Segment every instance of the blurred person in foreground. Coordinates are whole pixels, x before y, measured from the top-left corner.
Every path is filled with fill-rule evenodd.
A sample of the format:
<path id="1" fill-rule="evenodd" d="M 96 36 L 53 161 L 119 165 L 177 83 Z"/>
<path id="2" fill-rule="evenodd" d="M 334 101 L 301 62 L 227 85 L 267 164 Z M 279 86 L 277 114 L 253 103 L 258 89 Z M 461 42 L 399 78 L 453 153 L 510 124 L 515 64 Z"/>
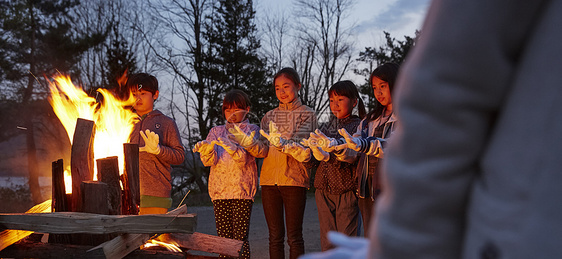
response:
<path id="1" fill-rule="evenodd" d="M 562 194 L 562 136 L 562 113 L 559 105 L 562 101 L 562 75 L 555 70 L 562 68 L 562 1 L 501 1 L 479 0 L 471 1 L 437 0 L 432 2 L 418 41 L 400 73 L 397 84 L 397 109 L 401 127 L 396 131 L 386 157 L 383 176 L 387 188 L 377 204 L 377 212 L 369 240 L 348 238 L 335 234 L 330 235 L 340 246 L 331 256 L 357 258 L 555 258 L 562 256 L 562 247 L 559 242 L 562 237 L 562 204 L 558 201 Z M 317 259 L 321 254 L 307 257 Z"/>

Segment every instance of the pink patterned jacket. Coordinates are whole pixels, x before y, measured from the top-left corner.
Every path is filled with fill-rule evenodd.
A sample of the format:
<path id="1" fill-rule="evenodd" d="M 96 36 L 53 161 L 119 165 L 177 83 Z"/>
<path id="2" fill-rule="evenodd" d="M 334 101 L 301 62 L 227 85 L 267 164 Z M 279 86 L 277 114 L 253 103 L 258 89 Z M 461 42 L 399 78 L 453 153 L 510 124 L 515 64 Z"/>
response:
<path id="1" fill-rule="evenodd" d="M 232 156 L 221 147 L 215 144 L 214 151 L 207 155 L 201 155 L 201 160 L 205 166 L 211 166 L 209 181 L 209 193 L 212 200 L 223 199 L 252 199 L 253 201 L 258 185 L 258 174 L 255 156 L 253 156 L 243 148 L 239 146 L 236 152 Z M 234 127 L 234 124 L 228 123 L 224 125 L 217 126 L 211 129 L 206 139 L 210 142 L 220 137 L 227 138 L 229 134 L 228 129 Z M 251 131 L 255 131 L 256 136 L 259 136 L 259 126 L 251 124 L 246 120 L 237 125 L 248 135 Z"/>

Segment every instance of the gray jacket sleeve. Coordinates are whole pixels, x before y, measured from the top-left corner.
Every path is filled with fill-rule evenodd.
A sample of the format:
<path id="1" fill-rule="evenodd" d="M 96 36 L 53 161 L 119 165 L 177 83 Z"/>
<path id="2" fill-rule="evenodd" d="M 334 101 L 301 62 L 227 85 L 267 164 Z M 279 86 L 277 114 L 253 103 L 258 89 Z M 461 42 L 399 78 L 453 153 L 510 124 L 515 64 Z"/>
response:
<path id="1" fill-rule="evenodd" d="M 185 158 L 185 152 L 179 133 L 176 123 L 172 121 L 172 123 L 166 127 L 164 137 L 165 138 L 160 144 L 161 152 L 157 156 L 164 161 L 172 165 L 177 165 L 182 164 Z"/>
<path id="2" fill-rule="evenodd" d="M 388 185 L 377 204 L 375 227 L 371 229 L 371 256 L 375 258 L 461 258 L 467 226 L 466 215 L 473 184 L 480 175 L 481 159 L 490 138 L 493 134 L 494 121 L 503 104 L 505 95 L 510 91 L 510 84 L 520 68 L 517 62 L 523 58 L 528 38 L 533 32 L 533 26 L 541 15 L 543 4 L 548 1 L 500 1 L 478 0 L 469 1 L 437 0 L 432 2 L 417 44 L 409 55 L 398 77 L 395 104 L 401 126 L 395 133 L 386 153 L 383 177 L 383 184 Z"/>

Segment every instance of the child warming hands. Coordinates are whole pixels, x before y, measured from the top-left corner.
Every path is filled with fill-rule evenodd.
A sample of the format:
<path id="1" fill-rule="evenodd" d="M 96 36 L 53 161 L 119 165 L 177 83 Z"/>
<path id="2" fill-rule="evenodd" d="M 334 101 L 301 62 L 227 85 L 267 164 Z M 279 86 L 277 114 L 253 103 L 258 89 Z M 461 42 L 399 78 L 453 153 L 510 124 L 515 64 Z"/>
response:
<path id="1" fill-rule="evenodd" d="M 140 119 L 135 125 L 131 133 L 129 142 L 139 144 L 139 163 L 140 201 L 139 214 L 163 214 L 167 212 L 172 203 L 171 194 L 172 185 L 171 184 L 171 165 L 181 164 L 184 161 L 185 153 L 176 124 L 172 119 L 166 116 L 159 111 L 154 109 L 154 102 L 159 97 L 158 83 L 157 79 L 153 76 L 146 73 L 138 73 L 130 76 L 127 81 L 126 85 L 136 99 L 133 109 L 139 115 Z"/>
<path id="2" fill-rule="evenodd" d="M 384 188 L 381 183 L 380 174 L 380 160 L 384 158 L 384 149 L 385 143 L 392 135 L 398 123 L 393 108 L 392 95 L 395 83 L 399 70 L 399 65 L 394 63 L 385 63 L 374 70 L 370 76 L 369 81 L 377 102 L 375 108 L 362 120 L 355 133 L 351 136 L 345 128 L 340 129 L 339 132 L 345 139 L 347 148 L 338 154 L 338 159 L 346 161 L 354 158 L 358 159 L 357 175 L 358 185 L 358 202 L 364 225 L 364 233 L 368 233 L 372 215 L 374 215 L 375 201 Z"/>
<path id="3" fill-rule="evenodd" d="M 250 100 L 245 92 L 238 90 L 232 90 L 226 94 L 223 101 L 222 110 L 227 122 L 223 125 L 217 126 L 211 129 L 206 139 L 197 143 L 193 149 L 194 153 L 199 151 L 201 160 L 205 166 L 211 166 L 209 178 L 209 192 L 213 205 L 218 236 L 244 241 L 243 253 L 240 258 L 250 258 L 250 249 L 248 238 L 250 218 L 254 199 L 258 185 L 257 167 L 254 155 L 247 151 L 239 144 L 231 140 L 229 130 L 237 130 L 249 136 L 255 136 L 259 129 L 257 125 L 249 124 L 246 116 L 250 109 Z"/>
<path id="4" fill-rule="evenodd" d="M 274 77 L 273 81 L 276 95 L 279 101 L 279 107 L 267 112 L 261 121 L 261 128 L 260 133 L 263 137 L 257 142 L 254 135 L 249 135 L 232 129 L 233 138 L 250 152 L 258 157 L 264 157 L 260 178 L 263 208 L 269 231 L 269 255 L 271 259 L 285 259 L 284 241 L 286 232 L 289 249 L 289 258 L 295 258 L 305 253 L 302 227 L 306 201 L 306 192 L 309 187 L 309 171 L 302 163 L 311 160 L 311 151 L 303 147 L 298 143 L 316 129 L 317 121 L 315 112 L 309 107 L 302 104 L 298 94 L 302 86 L 297 72 L 292 68 L 282 68 Z"/>
<path id="5" fill-rule="evenodd" d="M 342 139 L 337 130 L 343 128 L 353 132 L 358 126 L 361 120 L 365 115 L 365 108 L 356 86 L 353 82 L 346 80 L 335 83 L 328 91 L 332 115 L 327 123 L 322 124 L 315 134 L 311 132 L 311 138 L 303 140 L 303 144 L 312 150 L 312 154 L 316 158 L 304 165 L 310 168 L 317 167 L 314 183 L 316 190 L 315 195 L 319 218 L 321 247 L 322 251 L 333 248 L 327 237 L 329 231 L 336 231 L 349 236 L 357 236 L 359 211 L 356 193 L 357 183 L 355 171 L 357 166 L 355 162 L 350 163 L 338 160 L 334 154 L 322 149 L 321 146 L 327 146 L 320 142 L 326 142 L 329 138 Z M 358 115 L 354 115 L 353 111 L 356 106 Z"/>

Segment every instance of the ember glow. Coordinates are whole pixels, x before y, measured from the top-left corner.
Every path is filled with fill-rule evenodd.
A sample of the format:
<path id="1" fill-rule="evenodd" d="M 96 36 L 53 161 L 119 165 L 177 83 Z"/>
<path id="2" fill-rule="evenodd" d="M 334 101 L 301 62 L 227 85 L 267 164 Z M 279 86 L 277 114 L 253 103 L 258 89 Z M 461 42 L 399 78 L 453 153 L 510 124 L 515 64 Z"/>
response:
<path id="1" fill-rule="evenodd" d="M 98 89 L 97 92 L 102 95 L 103 101 L 97 102 L 95 98 L 88 96 L 80 87 L 76 87 L 68 76 L 57 76 L 50 84 L 51 95 L 49 101 L 55 113 L 63 125 L 67 133 L 71 143 L 72 143 L 74 132 L 78 118 L 95 121 L 94 152 L 94 158 L 95 160 L 112 156 L 117 156 L 119 160 L 120 173 L 122 174 L 124 164 L 123 143 L 129 142 L 129 136 L 138 117 L 133 111 L 124 107 L 134 105 L 135 99 L 131 94 L 126 102 L 119 100 L 116 96 L 106 89 Z M 94 169 L 94 181 L 97 178 L 96 169 Z"/>

